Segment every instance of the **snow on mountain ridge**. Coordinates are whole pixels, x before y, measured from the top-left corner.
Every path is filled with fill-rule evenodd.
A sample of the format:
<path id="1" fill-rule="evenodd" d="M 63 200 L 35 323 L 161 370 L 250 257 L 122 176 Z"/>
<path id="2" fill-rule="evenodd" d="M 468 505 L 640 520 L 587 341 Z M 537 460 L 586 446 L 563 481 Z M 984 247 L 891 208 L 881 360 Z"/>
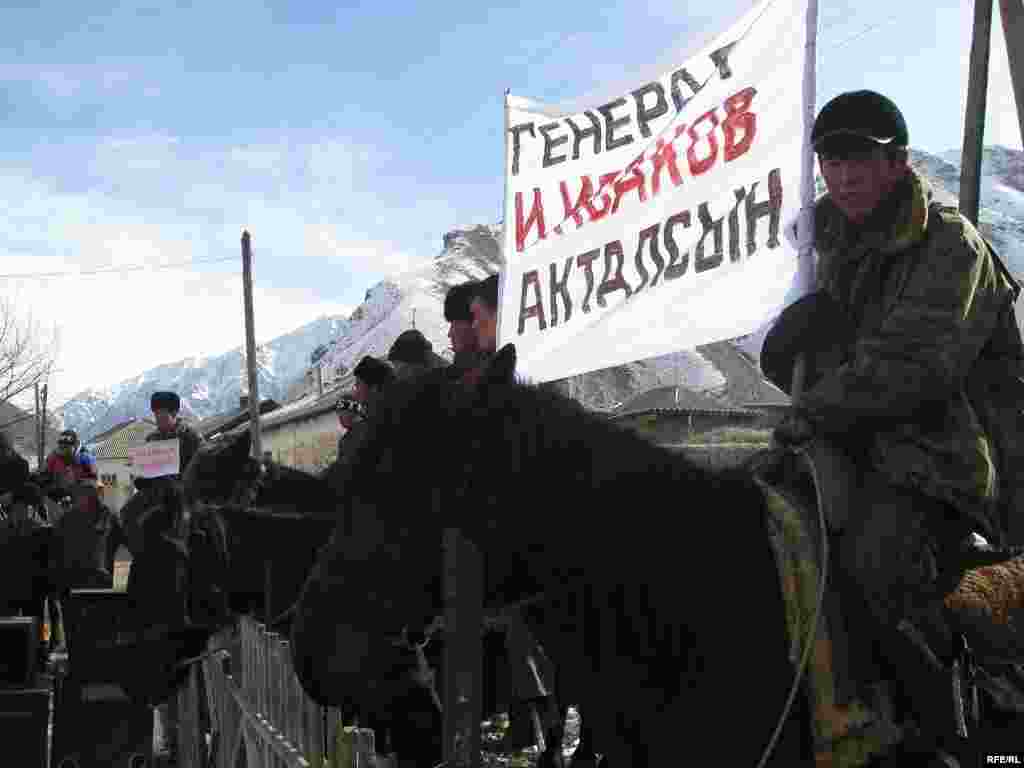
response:
<path id="1" fill-rule="evenodd" d="M 238 407 L 241 385 L 242 346 L 218 355 L 203 358 L 193 357 L 158 366 L 107 388 L 92 388 L 80 393 L 60 407 L 56 414 L 66 428 L 75 428 L 85 440 L 123 421 L 149 415 L 149 397 L 154 390 L 167 389 L 178 392 L 182 398 L 182 414 L 193 420 L 227 412 Z M 346 318 L 325 316 L 267 343 L 267 364 L 258 371 L 260 397 L 284 402 L 289 386 L 304 375 L 309 365 L 310 353 L 320 345 L 328 344 L 350 326 Z"/>

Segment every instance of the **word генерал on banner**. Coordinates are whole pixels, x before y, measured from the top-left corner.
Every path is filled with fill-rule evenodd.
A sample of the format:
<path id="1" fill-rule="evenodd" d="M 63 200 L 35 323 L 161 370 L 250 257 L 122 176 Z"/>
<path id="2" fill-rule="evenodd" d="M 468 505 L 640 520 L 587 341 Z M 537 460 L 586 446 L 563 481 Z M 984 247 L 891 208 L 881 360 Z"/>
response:
<path id="1" fill-rule="evenodd" d="M 128 448 L 129 457 L 134 475 L 139 477 L 152 478 L 180 474 L 180 442 L 178 438 L 143 443 Z"/>
<path id="2" fill-rule="evenodd" d="M 751 10 L 685 64 L 605 104 L 576 114 L 563 114 L 525 98 L 507 96 L 505 254 L 500 303 L 499 344 L 515 343 L 518 371 L 533 381 L 548 381 L 756 332 L 806 290 L 800 276 L 796 222 L 802 206 L 802 168 L 810 153 L 805 138 L 808 116 L 804 101 L 808 6 L 806 0 L 767 0 Z"/>
<path id="3" fill-rule="evenodd" d="M 597 180 L 597 190 L 591 176 L 583 174 L 578 182 L 565 180 L 559 182 L 560 199 L 549 203 L 549 208 L 554 207 L 555 222 L 550 231 L 557 235 L 563 234 L 562 222 L 571 218 L 578 229 L 588 221 L 596 221 L 617 213 L 624 196 L 631 193 L 642 203 L 658 195 L 664 186 L 680 187 L 686 170 L 691 178 L 708 172 L 718 162 L 731 162 L 749 151 L 756 134 L 756 113 L 751 108 L 756 90 L 747 88 L 726 99 L 723 105 L 724 117 L 719 118 L 715 109 L 699 116 L 692 125 L 680 124 L 674 128 L 668 142 L 659 137 L 654 148 L 637 156 L 623 169 L 601 174 Z M 550 209 L 547 217 L 541 188 L 534 187 L 531 202 L 525 203 L 523 191 L 514 192 L 516 249 L 521 252 L 531 231 L 541 240 L 550 235 L 545 223 L 552 220 Z M 567 142 L 569 137 L 564 134 L 554 141 L 545 130 L 555 124 L 541 126 L 545 141 L 542 164 L 546 167 L 565 160 L 567 156 L 550 157 L 552 147 Z M 513 170 L 518 162 L 519 131 L 534 129 L 532 122 L 512 127 L 513 143 Z M 600 122 L 594 122 L 593 132 L 595 151 L 600 145 Z M 681 157 L 676 148 L 676 141 L 685 135 L 689 141 Z M 578 158 L 583 131 L 575 134 L 573 157 Z M 706 134 L 698 135 L 696 128 L 705 123 L 710 127 Z M 651 172 L 645 175 L 643 163 L 651 161 Z M 608 137 L 610 143 L 615 121 L 610 121 Z M 574 126 L 570 118 L 566 118 L 568 125 Z M 523 212 L 527 203 L 530 212 Z"/>

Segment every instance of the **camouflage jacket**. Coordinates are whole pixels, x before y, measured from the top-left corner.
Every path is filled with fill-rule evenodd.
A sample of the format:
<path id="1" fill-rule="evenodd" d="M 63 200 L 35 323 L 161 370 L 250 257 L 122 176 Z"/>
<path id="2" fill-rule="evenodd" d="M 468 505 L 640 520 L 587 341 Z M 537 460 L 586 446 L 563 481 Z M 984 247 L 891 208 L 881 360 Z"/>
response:
<path id="1" fill-rule="evenodd" d="M 963 511 L 989 531 L 997 478 L 990 442 L 967 395 L 968 376 L 993 333 L 999 317 L 1013 299 L 1013 287 L 999 269 L 991 251 L 973 226 L 954 209 L 936 204 L 928 181 L 912 171 L 858 238 L 827 194 L 814 208 L 819 287 L 839 302 L 852 322 L 855 340 L 841 364 L 805 393 L 799 407 L 821 431 L 836 437 L 860 437 L 871 464 L 896 484 L 912 486 Z"/>

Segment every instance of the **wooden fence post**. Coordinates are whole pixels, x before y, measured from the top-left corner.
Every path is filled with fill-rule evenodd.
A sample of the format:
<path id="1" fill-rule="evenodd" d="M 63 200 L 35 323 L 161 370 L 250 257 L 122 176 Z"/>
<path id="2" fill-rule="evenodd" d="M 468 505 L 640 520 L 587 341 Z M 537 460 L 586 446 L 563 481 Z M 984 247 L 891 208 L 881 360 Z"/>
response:
<path id="1" fill-rule="evenodd" d="M 445 529 L 443 536 L 444 569 L 443 574 L 445 613 L 445 646 L 443 667 L 444 681 L 444 758 L 450 768 L 480 768 L 480 729 L 482 718 L 482 647 L 481 630 L 483 622 L 483 574 L 482 559 L 478 550 L 455 529 Z"/>

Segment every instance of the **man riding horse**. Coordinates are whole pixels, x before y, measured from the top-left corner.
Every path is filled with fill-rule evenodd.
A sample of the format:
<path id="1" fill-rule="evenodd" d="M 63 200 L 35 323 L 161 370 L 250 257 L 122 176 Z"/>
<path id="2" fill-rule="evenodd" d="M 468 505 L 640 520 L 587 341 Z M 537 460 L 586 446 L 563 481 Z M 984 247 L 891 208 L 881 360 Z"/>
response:
<path id="1" fill-rule="evenodd" d="M 838 445 L 856 478 L 850 516 L 838 535 L 838 581 L 845 588 L 843 602 L 850 626 L 870 627 L 880 656 L 890 663 L 889 673 L 902 682 L 925 738 L 956 756 L 964 754 L 965 744 L 956 734 L 948 661 L 952 653 L 950 632 L 942 610 L 945 580 L 943 572 L 974 531 L 1001 542 L 1004 526 L 994 513 L 999 477 L 992 442 L 979 416 L 986 405 L 971 397 L 981 363 L 992 356 L 1013 364 L 1024 358 L 1012 306 L 1019 289 L 976 228 L 955 209 L 937 204 L 927 181 L 908 165 L 908 129 L 896 104 L 876 92 L 845 92 L 824 106 L 813 125 L 812 139 L 828 192 L 815 205 L 815 241 L 818 254 L 817 292 L 803 301 L 806 328 L 831 335 L 827 341 L 796 340 L 795 349 L 810 352 L 807 388 L 796 400 L 792 414 L 776 428 L 775 439 L 784 445 L 801 445 L 820 437 Z M 808 319 L 827 311 L 845 325 L 846 334 Z M 883 679 L 868 662 L 858 665 L 858 679 Z M 790 319 L 802 313 L 794 304 Z"/>

